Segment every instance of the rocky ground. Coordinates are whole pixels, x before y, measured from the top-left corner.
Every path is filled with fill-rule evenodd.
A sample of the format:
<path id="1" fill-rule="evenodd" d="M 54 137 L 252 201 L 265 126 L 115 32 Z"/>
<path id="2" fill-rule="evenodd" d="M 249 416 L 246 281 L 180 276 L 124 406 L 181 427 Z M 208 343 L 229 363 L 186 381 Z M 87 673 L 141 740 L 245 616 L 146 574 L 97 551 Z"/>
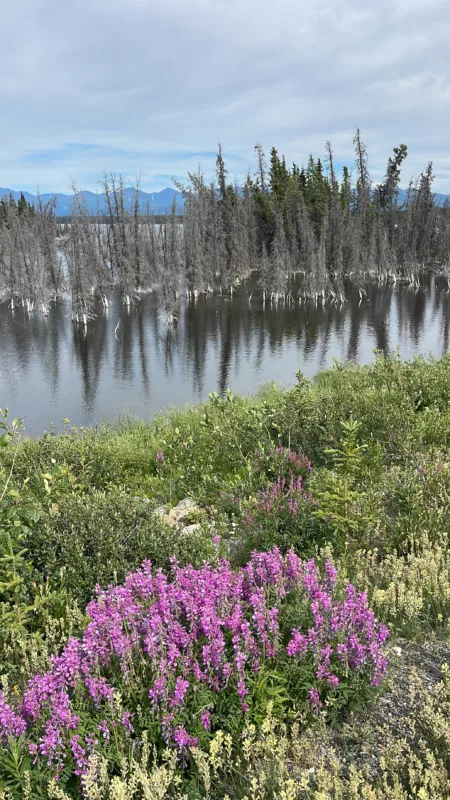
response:
<path id="1" fill-rule="evenodd" d="M 406 641 L 398 641 L 389 647 L 389 674 L 383 692 L 371 704 L 352 715 L 337 728 L 327 732 L 326 741 L 327 761 L 330 756 L 337 759 L 342 766 L 349 768 L 351 764 L 371 778 L 380 770 L 380 761 L 389 754 L 394 744 L 403 743 L 415 750 L 423 738 L 423 727 L 433 723 L 432 719 L 427 720 L 427 715 L 433 714 L 433 703 L 431 699 L 437 686 L 442 681 L 442 666 L 450 663 L 450 645 L 442 641 L 418 643 Z"/>

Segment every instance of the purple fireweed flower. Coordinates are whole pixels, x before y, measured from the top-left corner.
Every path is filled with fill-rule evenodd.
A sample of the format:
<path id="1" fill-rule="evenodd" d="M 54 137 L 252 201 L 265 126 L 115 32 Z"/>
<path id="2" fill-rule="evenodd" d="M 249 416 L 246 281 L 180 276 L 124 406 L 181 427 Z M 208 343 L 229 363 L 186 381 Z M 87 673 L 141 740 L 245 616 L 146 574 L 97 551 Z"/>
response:
<path id="1" fill-rule="evenodd" d="M 90 734 L 86 735 L 85 740 L 86 745 L 90 751 L 93 751 L 95 747 L 97 747 L 99 743 L 99 739 L 95 738 L 93 734 Z"/>
<path id="2" fill-rule="evenodd" d="M 288 475 L 279 474 L 268 489 L 258 493 L 256 499 L 252 501 L 250 507 L 244 508 L 243 515 L 243 523 L 250 535 L 257 541 L 264 527 L 263 523 L 266 518 L 286 515 L 293 519 L 297 518 L 305 504 L 311 502 L 310 494 L 304 492 L 303 475 L 297 475 L 293 469 L 290 456 L 285 463 L 290 466 Z M 301 464 L 305 473 L 306 471 L 305 461 L 301 460 L 293 466 Z M 279 449 L 284 453 L 284 448 Z M 295 454 L 295 458 L 301 458 Z"/>
<path id="3" fill-rule="evenodd" d="M 308 638 L 304 635 L 300 633 L 297 629 L 293 629 L 292 634 L 292 638 L 287 647 L 287 651 L 288 655 L 292 657 L 297 656 L 300 660 L 304 657 L 308 649 Z"/>
<path id="4" fill-rule="evenodd" d="M 18 737 L 25 733 L 26 727 L 25 720 L 14 712 L 6 701 L 4 694 L 0 692 L 0 735 L 2 740 L 5 741 L 9 737 Z"/>
<path id="5" fill-rule="evenodd" d="M 88 759 L 87 752 L 80 743 L 81 739 L 79 735 L 77 734 L 71 738 L 70 743 L 71 748 L 77 767 L 75 771 L 75 775 L 82 775 L 85 771 L 88 765 Z"/>
<path id="6" fill-rule="evenodd" d="M 211 724 L 210 711 L 206 709 L 201 712 L 200 716 L 201 722 L 203 726 L 206 731 L 210 731 L 211 729 Z"/>
<path id="7" fill-rule="evenodd" d="M 131 718 L 132 720 L 133 715 L 130 711 L 125 711 L 122 716 L 121 721 L 122 725 L 128 733 L 133 733 L 134 729 L 131 723 Z"/>
<path id="8" fill-rule="evenodd" d="M 319 693 L 316 688 L 312 688 L 309 692 L 310 701 L 313 711 L 316 715 L 319 714 L 321 708 L 322 708 L 323 704 L 320 699 Z"/>
<path id="9" fill-rule="evenodd" d="M 184 727 L 180 725 L 176 730 L 173 735 L 173 740 L 177 745 L 180 752 L 190 748 L 196 746 L 198 742 L 198 738 L 196 737 L 190 736 Z"/>
<path id="10" fill-rule="evenodd" d="M 335 586 L 337 574 L 337 570 L 331 561 L 327 560 L 325 564 L 325 568 L 326 578 L 330 587 L 332 588 Z"/>
<path id="11" fill-rule="evenodd" d="M 256 471 L 267 470 L 271 473 L 278 472 L 284 476 L 286 472 L 293 473 L 296 477 L 299 472 L 302 476 L 310 472 L 312 468 L 309 459 L 302 455 L 282 446 L 263 455 L 260 451 L 256 451 L 253 463 L 253 467 Z"/>
<path id="12" fill-rule="evenodd" d="M 139 570 L 128 575 L 123 584 L 99 592 L 86 608 L 90 619 L 81 639 L 70 639 L 60 655 L 52 658 L 49 670 L 31 678 L 16 707 L 0 693 L 0 741 L 25 736 L 26 746 L 37 763 L 42 758 L 60 774 L 68 759 L 75 759 L 77 775 L 83 775 L 100 734 L 107 743 L 113 730 L 121 725 L 127 737 L 134 735 L 135 720 L 131 724 L 133 707 L 124 709 L 120 720 L 109 720 L 116 691 L 129 686 L 146 687 L 150 707 L 160 725 L 165 743 L 175 742 L 181 753 L 198 741 L 179 721 L 186 718 L 191 695 L 203 687 L 213 694 L 236 691 L 244 714 L 249 708 L 249 692 L 255 676 L 268 661 L 287 658 L 307 660 L 319 685 L 310 689 L 310 702 L 316 714 L 322 706 L 321 693 L 336 689 L 342 676 L 349 682 L 356 673 L 378 686 L 388 666 L 382 648 L 388 634 L 387 627 L 379 625 L 367 603 L 367 597 L 348 584 L 343 598 L 337 593 L 334 568 L 325 567 L 324 578 L 313 560 L 303 563 L 292 550 L 284 556 L 277 548 L 265 553 L 254 553 L 246 567 L 234 571 L 225 558 L 215 565 L 204 564 L 201 568 L 181 567 L 173 558 L 169 574 L 153 570 L 151 562 L 145 561 Z M 279 623 L 280 609 L 291 591 L 302 596 L 310 627 L 293 629 L 285 647 Z M 86 713 L 81 726 L 76 708 L 91 708 L 92 728 L 86 730 Z M 211 730 L 211 712 L 205 709 L 199 717 L 205 730 Z"/>
<path id="13" fill-rule="evenodd" d="M 163 451 L 160 449 L 158 449 L 156 456 L 156 460 L 159 464 L 163 464 L 165 461 L 165 459 Z"/>
<path id="14" fill-rule="evenodd" d="M 185 680 L 178 676 L 173 694 L 173 695 L 170 701 L 170 707 L 174 707 L 182 705 L 184 700 L 185 695 L 189 687 L 189 682 Z"/>
<path id="15" fill-rule="evenodd" d="M 109 742 L 110 738 L 110 731 L 108 723 L 106 720 L 102 720 L 97 727 L 106 742 Z"/>

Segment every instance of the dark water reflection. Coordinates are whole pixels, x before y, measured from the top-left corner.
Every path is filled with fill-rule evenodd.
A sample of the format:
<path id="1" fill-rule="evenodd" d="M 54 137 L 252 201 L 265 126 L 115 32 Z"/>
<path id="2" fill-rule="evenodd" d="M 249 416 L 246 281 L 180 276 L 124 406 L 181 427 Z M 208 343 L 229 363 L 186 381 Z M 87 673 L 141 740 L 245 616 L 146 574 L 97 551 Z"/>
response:
<path id="1" fill-rule="evenodd" d="M 52 421 L 58 428 L 67 416 L 73 424 L 92 425 L 106 418 L 111 419 L 126 411 L 148 418 L 164 407 L 198 401 L 212 391 L 224 392 L 228 386 L 235 392 L 250 393 L 269 380 L 292 383 L 299 368 L 310 377 L 337 358 L 368 362 L 377 348 L 389 354 L 398 348 L 403 359 L 418 353 L 441 355 L 449 349 L 450 300 L 439 284 L 432 278 L 421 291 L 390 287 L 367 286 L 367 298 L 360 303 L 357 292 L 349 293 L 349 301 L 343 307 L 283 306 L 263 308 L 259 298 L 248 302 L 246 289 L 230 298 L 209 296 L 181 306 L 178 326 L 169 329 L 158 313 L 156 296 L 148 295 L 129 310 L 116 298 L 107 313 L 99 309 L 97 318 L 85 331 L 72 325 L 67 306 L 63 303 L 54 308 L 47 320 L 38 313 L 28 316 L 20 310 L 12 314 L 5 304 L 0 307 L 0 407 L 8 406 L 14 416 L 24 416 L 28 433 L 36 434 L 49 427 Z"/>

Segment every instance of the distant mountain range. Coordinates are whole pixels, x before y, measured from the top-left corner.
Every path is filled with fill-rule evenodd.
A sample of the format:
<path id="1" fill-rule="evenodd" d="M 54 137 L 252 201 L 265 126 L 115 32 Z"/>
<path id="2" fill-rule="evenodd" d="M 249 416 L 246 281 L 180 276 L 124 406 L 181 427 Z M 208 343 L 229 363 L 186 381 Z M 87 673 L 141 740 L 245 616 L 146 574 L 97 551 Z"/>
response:
<path id="1" fill-rule="evenodd" d="M 163 214 L 171 210 L 174 198 L 176 198 L 177 212 L 182 214 L 184 202 L 182 193 L 172 188 L 166 188 L 159 192 L 147 193 L 143 191 L 139 191 L 140 211 L 145 212 L 149 204 L 152 214 Z M 55 210 L 57 216 L 67 216 L 71 214 L 73 195 L 58 193 L 45 193 L 40 195 L 41 200 L 44 204 L 53 199 L 57 200 Z M 104 193 L 97 194 L 89 191 L 81 191 L 80 195 L 84 197 L 89 213 L 96 214 L 99 207 L 101 214 L 106 212 L 106 202 Z M 135 190 L 131 187 L 124 189 L 125 207 L 131 211 L 133 205 Z M 12 195 L 17 202 L 22 192 L 0 187 L 0 198 Z M 38 197 L 24 190 L 23 194 L 28 203 L 37 205 Z"/>
<path id="2" fill-rule="evenodd" d="M 434 200 L 436 205 L 440 207 L 444 206 L 445 202 L 448 201 L 450 202 L 450 195 L 447 195 L 439 193 L 434 193 Z M 404 203 L 407 197 L 407 190 L 403 189 L 399 189 L 398 196 L 398 200 L 399 204 Z"/>
<path id="3" fill-rule="evenodd" d="M 171 211 L 173 200 L 176 199 L 177 213 L 182 215 L 184 206 L 183 194 L 176 189 L 166 188 L 159 192 L 147 193 L 141 190 L 139 194 L 141 211 L 145 212 L 148 204 L 153 214 L 164 214 Z M 44 204 L 52 199 L 56 199 L 56 216 L 67 216 L 71 214 L 73 195 L 58 193 L 46 193 L 39 196 Z M 98 194 L 88 191 L 83 191 L 79 193 L 84 197 L 89 213 L 96 214 L 99 207 L 101 215 L 107 212 L 104 192 Z M 127 208 L 132 211 L 135 190 L 131 187 L 124 189 L 125 203 Z M 12 195 L 17 202 L 22 192 L 0 187 L 0 198 Z M 450 199 L 450 195 L 436 193 L 434 196 L 436 204 L 441 207 Z M 38 200 L 36 195 L 23 191 L 24 197 L 30 204 L 37 205 Z M 406 200 L 407 190 L 400 188 L 398 200 L 401 205 Z"/>

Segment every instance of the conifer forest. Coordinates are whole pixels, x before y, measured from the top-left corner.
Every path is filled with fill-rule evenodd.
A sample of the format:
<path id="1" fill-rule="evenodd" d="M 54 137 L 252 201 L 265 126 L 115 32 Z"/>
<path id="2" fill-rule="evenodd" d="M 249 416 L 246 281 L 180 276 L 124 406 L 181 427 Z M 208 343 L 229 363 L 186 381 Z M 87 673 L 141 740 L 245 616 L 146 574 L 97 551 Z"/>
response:
<path id="1" fill-rule="evenodd" d="M 30 206 L 26 202 L 3 199 L 0 203 L 0 296 L 13 310 L 19 306 L 47 315 L 59 298 L 70 296 L 73 321 L 85 325 L 103 308 L 107 309 L 113 292 L 119 290 L 124 304 L 137 303 L 142 292 L 157 290 L 162 313 L 169 322 L 176 322 L 178 301 L 181 291 L 189 298 L 213 292 L 231 295 L 237 286 L 247 282 L 249 301 L 268 303 L 298 303 L 343 304 L 349 281 L 363 294 L 367 281 L 405 283 L 418 288 L 422 273 L 434 270 L 446 275 L 450 261 L 450 206 L 439 207 L 433 200 L 433 166 L 430 162 L 418 178 L 410 181 L 403 203 L 399 199 L 401 172 L 408 148 L 403 143 L 392 149 L 381 184 L 371 182 L 367 151 L 358 129 L 354 137 L 355 165 L 337 168 L 332 145 L 327 141 L 324 161 L 310 156 L 306 166 L 289 165 L 274 147 L 267 158 L 260 143 L 255 146 L 255 169 L 240 186 L 230 180 L 220 145 L 217 153 L 215 181 L 208 185 L 200 168 L 183 184 L 176 184 L 185 199 L 182 217 L 175 204 L 163 220 L 154 218 L 150 205 L 143 209 L 137 184 L 132 208 L 124 208 L 125 179 L 105 173 L 101 185 L 106 197 L 106 213 L 89 214 L 81 193 L 75 188 L 71 219 L 64 224 L 59 221 L 52 202 Z"/>

